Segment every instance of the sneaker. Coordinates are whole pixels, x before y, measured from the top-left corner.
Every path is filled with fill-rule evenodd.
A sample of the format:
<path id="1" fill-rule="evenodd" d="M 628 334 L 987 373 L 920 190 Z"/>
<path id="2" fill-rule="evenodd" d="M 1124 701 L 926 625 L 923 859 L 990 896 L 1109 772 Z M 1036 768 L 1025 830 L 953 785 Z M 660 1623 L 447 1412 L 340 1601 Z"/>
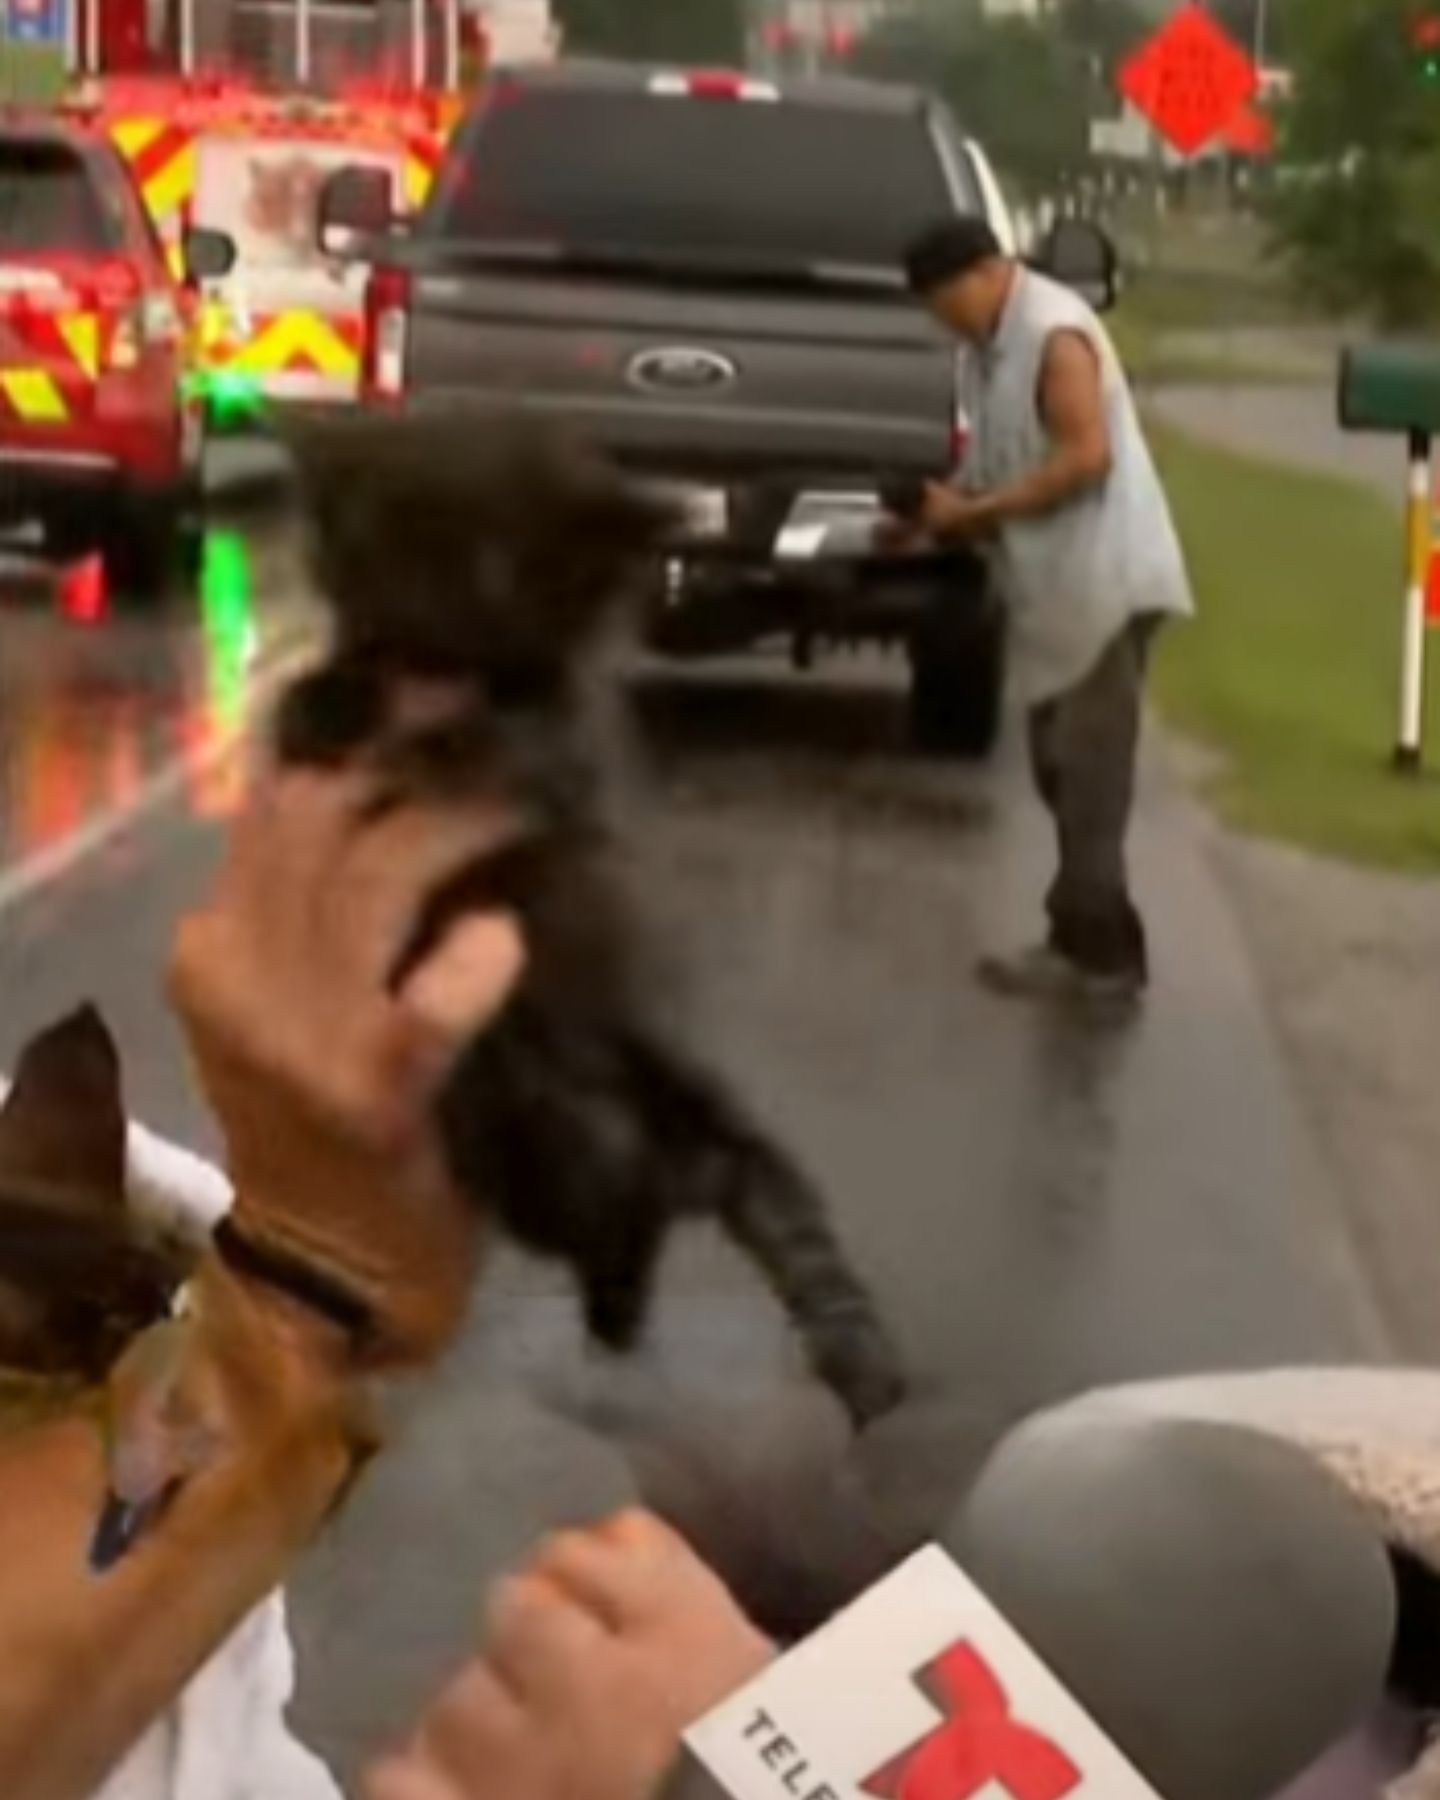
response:
<path id="1" fill-rule="evenodd" d="M 1081 1004 L 1094 1011 L 1108 1015 L 1125 1014 L 1139 1007 L 1143 1000 L 1147 984 L 1143 976 L 1134 970 L 1109 973 L 1099 973 L 1077 970 L 1075 997 Z"/>
<path id="2" fill-rule="evenodd" d="M 1050 946 L 1043 943 L 1009 955 L 993 955 L 982 958 L 977 966 L 976 974 L 980 984 L 992 992 L 1009 998 L 1036 999 L 1069 997 L 1075 992 L 1082 973 L 1078 967 Z"/>
<path id="3" fill-rule="evenodd" d="M 1138 972 L 1099 973 L 1085 970 L 1046 943 L 1008 956 L 987 956 L 977 966 L 977 978 L 989 991 L 1007 998 L 1075 1002 L 1106 1010 L 1122 1010 L 1139 1004 L 1146 983 Z"/>

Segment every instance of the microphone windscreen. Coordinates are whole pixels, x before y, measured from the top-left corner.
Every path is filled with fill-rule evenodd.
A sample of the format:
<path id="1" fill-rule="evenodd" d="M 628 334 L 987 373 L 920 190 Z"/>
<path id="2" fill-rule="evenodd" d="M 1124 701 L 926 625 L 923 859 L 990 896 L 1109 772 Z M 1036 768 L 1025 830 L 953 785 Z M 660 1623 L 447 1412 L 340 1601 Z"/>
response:
<path id="1" fill-rule="evenodd" d="M 1165 1800 L 1270 1800 L 1372 1711 L 1383 1689 L 1397 1621 L 1394 1583 L 1381 1536 L 1335 1480 L 1299 1450 L 1246 1430 L 1200 1423 L 1095 1416 L 1081 1401 L 1031 1419 L 1001 1443 L 945 1535 L 946 1547 Z"/>

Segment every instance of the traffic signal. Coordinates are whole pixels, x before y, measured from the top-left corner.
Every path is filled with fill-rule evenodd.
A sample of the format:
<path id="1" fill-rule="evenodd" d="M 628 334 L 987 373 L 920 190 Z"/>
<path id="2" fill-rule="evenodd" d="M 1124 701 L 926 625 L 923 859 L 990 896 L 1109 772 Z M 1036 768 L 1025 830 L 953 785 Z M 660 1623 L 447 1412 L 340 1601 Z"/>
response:
<path id="1" fill-rule="evenodd" d="M 1417 58 L 1419 71 L 1426 81 L 1440 82 L 1440 13 L 1429 13 L 1418 18 L 1411 27 L 1411 43 Z"/>

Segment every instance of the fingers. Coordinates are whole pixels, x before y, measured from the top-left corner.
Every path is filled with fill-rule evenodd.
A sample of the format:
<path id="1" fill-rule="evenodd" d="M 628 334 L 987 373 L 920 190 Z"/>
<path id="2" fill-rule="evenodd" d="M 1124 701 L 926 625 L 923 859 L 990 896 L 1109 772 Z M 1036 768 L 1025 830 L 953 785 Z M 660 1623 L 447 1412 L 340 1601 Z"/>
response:
<path id="1" fill-rule="evenodd" d="M 412 974 L 400 996 L 400 1004 L 427 1036 L 436 1052 L 446 1059 L 490 1019 L 499 1014 L 519 978 L 524 962 L 524 945 L 515 919 L 504 915 L 482 915 L 462 920 L 448 932 L 435 952 Z"/>
<path id="2" fill-rule="evenodd" d="M 317 885 L 316 947 L 340 958 L 367 981 L 385 980 L 406 943 L 425 899 L 452 877 L 502 846 L 512 831 L 496 813 L 484 813 L 472 805 L 412 804 L 372 822 L 357 818 L 335 848 L 334 862 Z"/>
<path id="3" fill-rule="evenodd" d="M 365 1800 L 451 1800 L 452 1791 L 473 1800 L 636 1800 L 654 1794 L 678 1753 L 684 1728 L 755 1673 L 773 1652 L 745 1621 L 722 1585 L 668 1528 L 649 1515 L 630 1510 L 591 1530 L 562 1533 L 544 1547 L 524 1574 L 500 1585 L 488 1607 L 483 1652 L 434 1708 L 405 1756 L 374 1772 Z"/>
<path id="4" fill-rule="evenodd" d="M 677 1725 L 688 1724 L 754 1676 L 774 1657 L 774 1647 L 751 1623 L 722 1582 L 669 1527 L 648 1513 L 631 1509 L 588 1531 L 561 1534 L 542 1549 L 532 1568 L 603 1622 L 616 1641 L 625 1643 L 649 1658 Z"/>
<path id="5" fill-rule="evenodd" d="M 533 1730 L 531 1718 L 508 1691 L 499 1675 L 486 1661 L 476 1660 L 451 1682 L 425 1718 L 411 1751 L 414 1760 L 446 1771 L 462 1782 L 465 1795 L 491 1792 L 481 1783 L 515 1761 Z"/>
<path id="6" fill-rule="evenodd" d="M 511 829 L 499 815 L 456 804 L 410 805 L 372 819 L 365 812 L 374 782 L 353 770 L 338 774 L 282 773 L 265 784 L 235 829 L 230 858 L 210 905 L 180 923 L 170 972 L 172 995 L 183 1016 L 231 1035 L 239 1052 L 294 1075 L 338 1076 L 343 1065 L 360 1104 L 370 1100 L 365 1085 L 397 1083 L 408 1091 L 442 1076 L 460 1045 L 498 1013 L 520 973 L 524 955 L 515 922 L 495 915 L 465 917 L 450 930 L 397 999 L 385 991 L 389 974 L 430 892 L 504 843 Z"/>
<path id="7" fill-rule="evenodd" d="M 361 1788 L 362 1800 L 475 1800 L 476 1790 L 466 1791 L 433 1765 L 411 1756 L 389 1758 L 367 1773 Z"/>
<path id="8" fill-rule="evenodd" d="M 511 1694 L 529 1704 L 548 1707 L 571 1704 L 605 1646 L 608 1635 L 598 1616 L 576 1604 L 567 1594 L 536 1571 L 497 1584 L 486 1612 L 486 1655 L 495 1676 Z"/>
<path id="9" fill-rule="evenodd" d="M 631 1508 L 596 1527 L 558 1534 L 543 1547 L 533 1566 L 536 1573 L 555 1583 L 617 1632 L 641 1627 L 664 1615 L 693 1592 L 721 1587 L 718 1581 L 674 1532 L 651 1514 Z"/>

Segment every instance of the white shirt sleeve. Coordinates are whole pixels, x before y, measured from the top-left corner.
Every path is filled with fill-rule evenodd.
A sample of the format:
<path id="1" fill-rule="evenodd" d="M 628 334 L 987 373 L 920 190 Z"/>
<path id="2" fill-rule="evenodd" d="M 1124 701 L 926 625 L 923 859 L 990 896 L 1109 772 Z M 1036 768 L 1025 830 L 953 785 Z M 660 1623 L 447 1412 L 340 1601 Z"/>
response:
<path id="1" fill-rule="evenodd" d="M 173 1709 L 153 1727 L 99 1791 L 93 1800 L 343 1800 L 341 1792 L 323 1763 L 290 1734 L 285 1715 L 294 1687 L 294 1663 L 281 1595 L 273 1595 L 257 1608 L 188 1686 Z"/>

